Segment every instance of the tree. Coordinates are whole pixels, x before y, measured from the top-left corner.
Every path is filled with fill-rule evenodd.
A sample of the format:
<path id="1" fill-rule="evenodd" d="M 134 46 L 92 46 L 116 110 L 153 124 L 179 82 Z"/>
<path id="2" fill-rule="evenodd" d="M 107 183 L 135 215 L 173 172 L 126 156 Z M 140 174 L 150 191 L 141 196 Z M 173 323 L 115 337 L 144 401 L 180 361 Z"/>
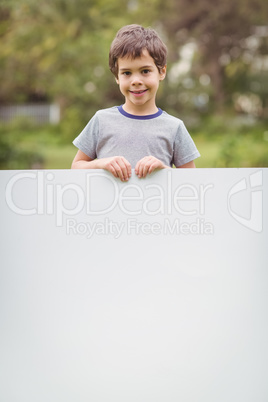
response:
<path id="1" fill-rule="evenodd" d="M 64 108 L 73 104 L 94 103 L 96 108 L 106 103 L 106 95 L 110 93 L 110 84 L 113 78 L 108 69 L 108 54 L 110 43 L 117 29 L 127 21 L 128 7 L 128 1 L 121 2 L 98 0 L 49 0 L 38 2 L 34 0 L 13 0 L 9 6 L 6 2 L 1 8 L 0 30 L 2 43 L 0 51 L 1 80 L 0 91 L 0 103 L 39 101 L 56 99 Z"/>
<path id="2" fill-rule="evenodd" d="M 169 37 L 171 42 L 172 54 L 171 58 L 175 61 L 178 56 L 177 51 L 189 38 L 193 38 L 197 44 L 199 58 L 195 64 L 196 73 L 199 75 L 205 73 L 209 75 L 211 79 L 213 88 L 213 97 L 217 109 L 221 109 L 225 103 L 227 95 L 226 90 L 226 66 L 231 63 L 241 59 L 245 50 L 245 39 L 252 35 L 254 30 L 254 26 L 267 24 L 268 4 L 266 0 L 227 0 L 223 1 L 219 0 L 209 1 L 211 0 L 168 0 L 163 3 L 162 13 L 160 18 Z"/>
<path id="3" fill-rule="evenodd" d="M 132 23 L 155 27 L 168 45 L 169 51 L 168 73 L 172 68 L 172 64 L 179 62 L 179 50 L 191 40 L 196 46 L 195 58 L 190 73 L 197 83 L 201 75 L 209 75 L 212 84 L 210 90 L 213 105 L 219 110 L 230 100 L 233 91 L 247 90 L 249 79 L 259 83 L 268 72 L 254 69 L 254 64 L 262 52 L 267 53 L 267 37 L 260 39 L 257 48 L 250 47 L 248 39 L 251 36 L 256 39 L 254 32 L 256 26 L 265 25 L 268 12 L 268 2 L 264 0 L 213 0 L 152 0 L 124 0 L 120 2 L 113 0 L 29 0 L 0 0 L 0 36 L 1 40 L 0 55 L 0 103 L 48 101 L 56 100 L 61 105 L 63 110 L 71 110 L 74 115 L 88 115 L 99 108 L 107 107 L 123 100 L 117 88 L 114 79 L 108 68 L 108 53 L 110 44 L 116 32 L 121 26 Z M 168 79 L 161 87 L 159 102 L 161 107 L 165 106 L 169 91 L 174 92 L 169 98 L 175 95 L 176 88 L 167 87 Z M 255 89 L 259 86 L 259 95 L 264 103 L 268 92 L 262 84 L 256 84 Z"/>

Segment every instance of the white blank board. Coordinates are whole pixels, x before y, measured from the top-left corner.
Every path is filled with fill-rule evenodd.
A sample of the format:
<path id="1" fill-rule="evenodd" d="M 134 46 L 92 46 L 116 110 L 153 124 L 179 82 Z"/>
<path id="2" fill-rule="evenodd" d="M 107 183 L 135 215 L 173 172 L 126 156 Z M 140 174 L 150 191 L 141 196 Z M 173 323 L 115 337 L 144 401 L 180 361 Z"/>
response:
<path id="1" fill-rule="evenodd" d="M 102 170 L 0 171 L 1 201 L 0 338 L 0 400 L 4 402 L 150 402 L 237 402 L 268 401 L 268 296 L 267 219 L 268 169 L 176 169 L 159 171 L 144 179 L 138 179 L 133 172 L 130 181 L 124 184 Z"/>

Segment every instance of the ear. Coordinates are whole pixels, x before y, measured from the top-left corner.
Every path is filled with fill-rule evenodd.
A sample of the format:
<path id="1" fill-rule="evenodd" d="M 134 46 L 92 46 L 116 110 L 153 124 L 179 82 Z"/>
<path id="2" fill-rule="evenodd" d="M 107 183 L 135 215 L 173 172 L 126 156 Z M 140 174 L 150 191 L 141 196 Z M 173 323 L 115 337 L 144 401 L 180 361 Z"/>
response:
<path id="1" fill-rule="evenodd" d="M 118 77 L 115 77 L 115 80 L 117 84 L 119 84 L 119 80 Z"/>
<path id="2" fill-rule="evenodd" d="M 159 73 L 160 75 L 160 81 L 164 80 L 164 79 L 166 75 L 166 73 L 167 65 L 163 66 L 165 67 L 162 67 Z"/>

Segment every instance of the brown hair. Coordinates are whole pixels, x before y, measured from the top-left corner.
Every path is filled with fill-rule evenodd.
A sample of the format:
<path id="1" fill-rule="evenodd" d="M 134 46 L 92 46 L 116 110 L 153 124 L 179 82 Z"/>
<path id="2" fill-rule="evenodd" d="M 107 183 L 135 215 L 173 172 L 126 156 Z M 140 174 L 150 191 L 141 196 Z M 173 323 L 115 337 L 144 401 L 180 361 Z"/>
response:
<path id="1" fill-rule="evenodd" d="M 129 56 L 133 58 L 137 58 L 141 56 L 144 49 L 147 49 L 148 52 L 153 59 L 159 71 L 166 65 L 167 55 L 167 48 L 154 29 L 149 28 L 145 28 L 139 25 L 134 24 L 121 27 L 111 45 L 109 55 L 109 66 L 112 73 L 118 78 L 118 58 L 122 58 L 126 56 Z"/>

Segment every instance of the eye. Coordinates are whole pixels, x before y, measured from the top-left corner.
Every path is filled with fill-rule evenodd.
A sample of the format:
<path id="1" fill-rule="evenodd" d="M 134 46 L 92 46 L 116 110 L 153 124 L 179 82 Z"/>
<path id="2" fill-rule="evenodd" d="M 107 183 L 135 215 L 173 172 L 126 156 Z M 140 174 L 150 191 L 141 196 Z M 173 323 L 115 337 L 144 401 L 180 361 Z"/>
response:
<path id="1" fill-rule="evenodd" d="M 130 71 L 126 71 L 122 73 L 123 75 L 128 76 L 132 73 Z"/>
<path id="2" fill-rule="evenodd" d="M 149 69 L 145 69 L 141 72 L 143 72 L 144 75 L 145 73 L 145 75 L 150 73 L 150 70 Z"/>

